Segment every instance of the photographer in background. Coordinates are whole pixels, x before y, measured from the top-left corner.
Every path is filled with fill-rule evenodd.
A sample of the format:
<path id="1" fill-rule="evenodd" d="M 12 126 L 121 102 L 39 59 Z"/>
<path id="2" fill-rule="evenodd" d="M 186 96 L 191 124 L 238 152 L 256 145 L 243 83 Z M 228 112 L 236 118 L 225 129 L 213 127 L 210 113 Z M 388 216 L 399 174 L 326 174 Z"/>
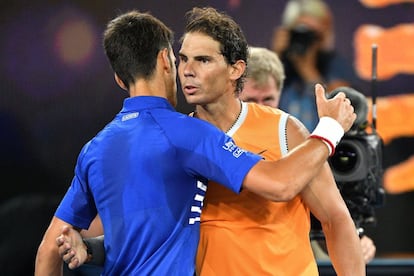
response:
<path id="1" fill-rule="evenodd" d="M 339 86 L 347 86 L 354 87 L 357 80 L 356 74 L 351 64 L 334 50 L 334 37 L 333 18 L 329 7 L 322 0 L 290 0 L 287 3 L 282 16 L 282 25 L 278 27 L 275 31 L 272 42 L 272 50 L 276 52 L 281 59 L 285 69 L 286 78 L 280 101 L 280 108 L 300 119 L 308 129 L 313 129 L 318 121 L 315 102 L 313 98 L 313 87 L 315 83 L 321 83 L 325 85 L 326 91 L 330 91 Z"/>

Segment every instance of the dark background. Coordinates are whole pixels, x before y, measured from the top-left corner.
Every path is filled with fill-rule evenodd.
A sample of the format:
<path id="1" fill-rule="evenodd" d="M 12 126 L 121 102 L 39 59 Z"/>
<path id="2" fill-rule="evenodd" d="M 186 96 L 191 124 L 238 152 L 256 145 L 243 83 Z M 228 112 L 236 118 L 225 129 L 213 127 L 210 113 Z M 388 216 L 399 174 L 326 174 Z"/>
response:
<path id="1" fill-rule="evenodd" d="M 149 11 L 172 28 L 178 41 L 184 26 L 184 13 L 192 7 L 211 5 L 230 14 L 242 27 L 250 44 L 256 46 L 269 47 L 273 30 L 280 22 L 280 16 L 286 1 L 258 0 L 254 1 L 240 0 L 191 1 L 187 0 L 145 1 L 59 1 L 22 0 L 18 1 L 0 1 L 0 59 L 0 189 L 1 217 L 0 250 L 0 271 L 8 265 L 4 254 L 29 254 L 32 262 L 34 252 L 59 200 L 70 184 L 76 159 L 81 147 L 105 125 L 119 110 L 126 95 L 115 83 L 101 46 L 102 33 L 108 20 L 120 13 L 134 8 L 143 11 Z M 328 0 L 335 18 L 336 48 L 351 61 L 355 59 L 354 33 L 362 24 L 372 24 L 387 28 L 404 23 L 413 24 L 414 4 L 397 4 L 379 8 L 368 8 L 358 0 L 342 1 Z M 414 197 L 412 192 L 394 195 L 387 195 L 386 204 L 377 210 L 378 224 L 367 229 L 367 233 L 376 241 L 378 256 L 405 256 L 414 252 L 414 223 L 412 217 Z M 414 79 L 412 75 L 400 73 L 389 79 L 378 80 L 376 94 L 381 97 L 413 93 Z M 403 161 L 413 155 L 414 143 L 412 137 L 396 137 L 384 149 L 384 168 Z M 359 91 L 371 97 L 370 80 L 361 80 Z M 185 104 L 180 91 L 178 110 L 187 113 L 193 108 Z M 20 243 L 13 242 L 16 236 L 20 237 Z M 378 122 L 388 118 L 377 118 Z M 178 49 L 177 41 L 173 48 Z"/>

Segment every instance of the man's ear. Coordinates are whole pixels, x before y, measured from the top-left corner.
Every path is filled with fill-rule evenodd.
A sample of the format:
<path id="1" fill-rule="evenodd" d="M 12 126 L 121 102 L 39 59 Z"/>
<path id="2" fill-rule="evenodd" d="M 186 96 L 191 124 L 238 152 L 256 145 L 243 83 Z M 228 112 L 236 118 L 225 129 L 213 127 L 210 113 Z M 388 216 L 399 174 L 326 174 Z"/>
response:
<path id="1" fill-rule="evenodd" d="M 124 83 L 115 72 L 114 76 L 115 80 L 119 87 L 123 88 L 122 89 L 127 91 L 128 90 Z"/>
<path id="2" fill-rule="evenodd" d="M 161 61 L 162 59 L 162 64 L 163 68 L 164 68 L 169 71 L 171 70 L 171 62 L 169 54 L 169 49 L 167 48 L 165 48 L 160 51 Z"/>
<path id="3" fill-rule="evenodd" d="M 240 78 L 244 73 L 246 69 L 246 62 L 242 60 L 237 60 L 235 64 L 231 65 L 230 72 L 230 77 L 232 80 L 236 80 Z"/>

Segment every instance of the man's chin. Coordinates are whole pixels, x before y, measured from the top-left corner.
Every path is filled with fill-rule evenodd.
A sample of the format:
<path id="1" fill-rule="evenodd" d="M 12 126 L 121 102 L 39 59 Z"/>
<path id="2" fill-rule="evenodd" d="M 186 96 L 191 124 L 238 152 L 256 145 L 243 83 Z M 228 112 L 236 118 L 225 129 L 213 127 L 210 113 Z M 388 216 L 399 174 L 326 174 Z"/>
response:
<path id="1" fill-rule="evenodd" d="M 191 105 L 197 104 L 198 102 L 195 96 L 196 95 L 189 95 L 184 93 L 184 97 L 187 103 Z"/>

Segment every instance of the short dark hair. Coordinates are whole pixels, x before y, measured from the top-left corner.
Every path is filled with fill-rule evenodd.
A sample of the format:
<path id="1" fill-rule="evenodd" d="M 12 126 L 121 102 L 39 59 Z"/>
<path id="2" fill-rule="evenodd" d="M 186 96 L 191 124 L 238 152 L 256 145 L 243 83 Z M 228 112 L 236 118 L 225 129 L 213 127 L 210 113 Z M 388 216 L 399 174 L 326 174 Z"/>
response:
<path id="1" fill-rule="evenodd" d="M 187 21 L 185 29 L 185 33 L 196 32 L 204 33 L 220 43 L 221 52 L 228 64 L 234 65 L 238 60 L 244 60 L 247 65 L 248 49 L 248 43 L 240 26 L 228 15 L 213 8 L 209 7 L 202 8 L 196 7 L 186 13 Z M 243 88 L 243 83 L 246 73 L 245 71 L 244 74 L 237 80 L 235 93 L 239 93 Z"/>
<path id="2" fill-rule="evenodd" d="M 123 82 L 128 89 L 129 85 L 135 83 L 136 78 L 150 79 L 155 69 L 157 56 L 160 50 L 166 48 L 170 49 L 173 42 L 173 32 L 163 23 L 158 19 L 148 13 L 143 13 L 133 10 L 119 16 L 109 22 L 105 31 L 103 41 L 105 52 L 114 71 Z"/>

